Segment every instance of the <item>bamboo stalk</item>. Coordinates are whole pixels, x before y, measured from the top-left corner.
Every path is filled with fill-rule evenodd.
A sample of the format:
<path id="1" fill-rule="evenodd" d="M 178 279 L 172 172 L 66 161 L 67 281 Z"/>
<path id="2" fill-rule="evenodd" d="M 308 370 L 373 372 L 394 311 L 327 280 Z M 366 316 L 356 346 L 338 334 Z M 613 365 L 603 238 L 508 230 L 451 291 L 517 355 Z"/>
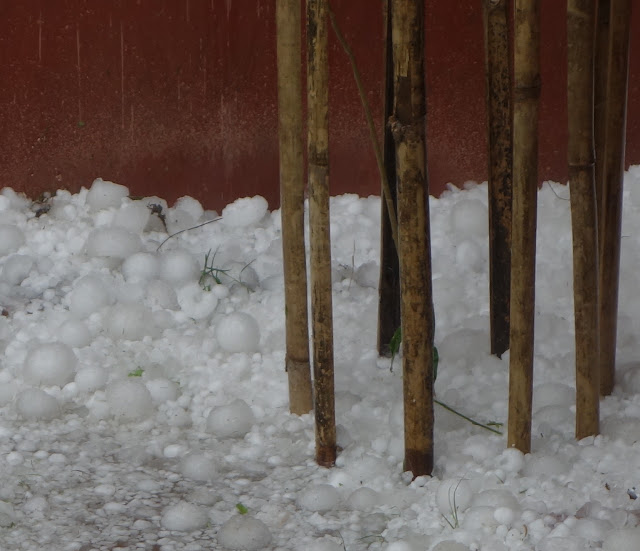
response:
<path id="1" fill-rule="evenodd" d="M 596 24 L 596 38 L 594 76 L 594 131 L 595 153 L 596 192 L 598 215 L 598 235 L 603 235 L 604 230 L 602 223 L 604 219 L 602 215 L 604 184 L 604 153 L 606 138 L 606 95 L 608 68 L 608 57 L 610 37 L 610 0 L 598 0 Z M 604 243 L 600 241 L 600 249 Z"/>
<path id="2" fill-rule="evenodd" d="M 483 0 L 484 29 L 485 33 L 486 97 L 488 124 L 488 166 L 490 281 L 490 307 L 491 353 L 500 357 L 509 347 L 510 268 L 511 258 L 512 166 L 511 97 L 508 4 L 506 0 Z"/>
<path id="3" fill-rule="evenodd" d="M 405 469 L 415 476 L 430 475 L 433 468 L 433 341 L 434 331 L 431 274 L 429 214 L 425 129 L 426 112 L 424 58 L 424 0 L 392 0 L 392 28 L 395 98 L 392 131 L 395 140 L 398 194 L 398 242 L 400 270 L 403 360 Z"/>
<path id="4" fill-rule="evenodd" d="M 605 141 L 600 186 L 602 186 L 601 217 L 600 276 L 600 395 L 608 395 L 613 391 L 615 372 L 617 321 L 623 181 L 625 164 L 624 160 L 626 129 L 626 118 L 631 8 L 631 0 L 610 0 L 610 34 L 607 66 L 608 70 L 605 117 Z"/>
<path id="5" fill-rule="evenodd" d="M 568 100 L 569 138 L 568 149 L 573 245 L 574 296 L 576 355 L 576 439 L 599 433 L 599 383 L 598 280 L 598 242 L 596 205 L 594 143 L 594 86 L 595 0 L 567 0 L 568 63 Z"/>
<path id="6" fill-rule="evenodd" d="M 276 0 L 278 75 L 278 104 L 280 171 L 280 190 L 285 291 L 286 355 L 285 362 L 289 385 L 290 412 L 294 414 L 308 414 L 313 408 L 308 331 L 307 280 L 304 233 L 304 176 L 302 134 L 301 38 L 301 9 L 298 0 Z"/>
<path id="7" fill-rule="evenodd" d="M 538 106 L 540 91 L 540 66 L 539 62 L 540 26 L 540 6 L 538 0 L 516 0 L 514 18 L 514 81 L 513 132 L 513 187 L 510 334 L 510 360 L 508 446 L 517 448 L 526 454 L 530 451 L 531 435 L 535 286 L 536 226 L 538 178 Z"/>
<path id="8" fill-rule="evenodd" d="M 393 112 L 394 98 L 392 27 L 390 0 L 384 0 L 383 4 L 384 16 L 384 94 L 383 119 L 384 123 L 383 157 L 384 169 L 388 185 L 388 196 L 391 201 L 391 208 L 387 199 L 387 190 L 382 190 L 386 200 L 381 202 L 381 239 L 378 320 L 377 346 L 378 352 L 381 356 L 391 356 L 390 343 L 394 334 L 401 322 L 400 303 L 400 280 L 398 254 L 394 236 L 393 223 L 389 214 L 397 212 L 397 205 L 395 149 L 391 128 L 388 122 Z"/>
<path id="9" fill-rule="evenodd" d="M 307 0 L 307 43 L 308 63 L 307 76 L 309 192 L 311 299 L 315 396 L 316 460 L 320 466 L 333 466 L 336 458 L 336 437 L 335 414 L 331 265 L 329 193 L 328 108 L 328 11 L 327 0 Z"/>

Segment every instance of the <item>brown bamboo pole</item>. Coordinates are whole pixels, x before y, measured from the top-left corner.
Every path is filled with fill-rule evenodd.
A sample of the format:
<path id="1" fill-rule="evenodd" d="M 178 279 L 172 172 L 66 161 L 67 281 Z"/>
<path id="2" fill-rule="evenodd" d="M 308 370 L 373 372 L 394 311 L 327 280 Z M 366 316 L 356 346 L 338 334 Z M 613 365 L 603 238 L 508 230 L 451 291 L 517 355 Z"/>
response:
<path id="1" fill-rule="evenodd" d="M 516 0 L 514 18 L 513 172 L 512 242 L 511 274 L 509 400 L 508 446 L 517 448 L 526 454 L 530 451 L 531 435 L 535 286 L 536 229 L 538 178 L 538 107 L 540 91 L 540 65 L 539 61 L 540 29 L 540 0 Z"/>
<path id="2" fill-rule="evenodd" d="M 401 321 L 400 304 L 400 280 L 398 254 L 393 237 L 393 231 L 388 202 L 384 200 L 381 203 L 381 240 L 377 346 L 378 352 L 382 357 L 391 355 L 390 344 L 395 332 L 400 326 Z M 394 211 L 397 211 L 397 205 L 395 147 L 390 125 L 387 124 L 393 112 L 394 98 L 393 59 L 392 34 L 392 25 L 390 0 L 384 0 L 383 4 L 384 16 L 384 83 L 383 114 L 384 128 L 383 151 L 384 169 L 386 173 L 390 196 Z M 384 189 L 381 195 L 385 195 Z"/>
<path id="3" fill-rule="evenodd" d="M 286 354 L 285 365 L 288 375 L 290 412 L 298 415 L 308 413 L 313 409 L 309 349 L 307 290 L 307 279 L 304 234 L 304 175 L 302 134 L 301 37 L 301 9 L 299 0 L 277 0 L 276 7 L 277 37 L 277 59 L 279 138 L 280 172 L 280 190 L 285 291 Z"/>
<path id="4" fill-rule="evenodd" d="M 603 189 L 600 213 L 602 220 L 602 236 L 600 248 L 600 395 L 608 395 L 613 391 L 615 372 L 621 230 L 623 181 L 625 164 L 624 160 L 626 129 L 626 117 L 631 10 L 632 0 L 611 0 L 610 25 L 611 29 L 608 53 L 608 69 L 605 124 L 606 144 L 604 148 L 603 171 L 601 185 Z"/>
<path id="5" fill-rule="evenodd" d="M 604 188 L 604 155 L 606 127 L 605 122 L 606 95 L 608 68 L 609 37 L 610 27 L 609 21 L 610 13 L 610 0 L 597 0 L 596 36 L 594 76 L 594 129 L 595 157 L 596 191 L 598 219 L 598 234 L 602 236 L 604 230 L 602 223 L 604 219 L 602 215 L 603 203 L 602 199 Z M 602 241 L 599 246 L 602 248 Z"/>
<path id="6" fill-rule="evenodd" d="M 331 263 L 329 193 L 328 112 L 328 14 L 327 0 L 307 0 L 307 51 L 308 57 L 307 76 L 309 203 L 310 241 L 311 297 L 315 399 L 316 461 L 321 466 L 333 466 L 336 458 L 336 437 L 335 414 Z"/>
<path id="7" fill-rule="evenodd" d="M 511 258 L 512 167 L 511 94 L 508 1 L 504 0 L 483 0 L 487 118 L 488 130 L 488 159 L 489 233 L 490 265 L 490 307 L 491 353 L 500 357 L 509 347 L 510 268 Z"/>
<path id="8" fill-rule="evenodd" d="M 416 476 L 431 474 L 433 467 L 433 341 L 434 331 L 431 274 L 430 238 L 425 129 L 426 117 L 424 57 L 424 0 L 392 0 L 392 29 L 395 101 L 392 128 L 396 149 L 398 208 L 398 244 L 400 270 L 403 364 L 405 468 Z"/>
<path id="9" fill-rule="evenodd" d="M 574 298 L 576 354 L 576 439 L 599 433 L 599 382 L 598 279 L 598 243 L 595 182 L 594 123 L 594 59 L 596 0 L 567 0 L 568 66 L 568 107 L 569 135 L 568 150 L 573 242 Z"/>

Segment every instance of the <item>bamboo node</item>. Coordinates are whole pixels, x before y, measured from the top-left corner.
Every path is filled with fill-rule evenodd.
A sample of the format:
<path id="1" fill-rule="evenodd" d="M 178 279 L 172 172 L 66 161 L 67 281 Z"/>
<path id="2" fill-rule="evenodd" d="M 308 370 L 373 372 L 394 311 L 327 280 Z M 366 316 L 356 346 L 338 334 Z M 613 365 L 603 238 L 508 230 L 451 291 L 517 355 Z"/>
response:
<path id="1" fill-rule="evenodd" d="M 568 163 L 568 172 L 571 181 L 572 176 L 582 173 L 586 171 L 589 171 L 593 169 L 595 165 L 595 160 L 590 160 L 584 163 Z"/>
<path id="2" fill-rule="evenodd" d="M 541 86 L 539 81 L 530 86 L 524 86 L 518 87 L 514 89 L 514 100 L 528 100 L 533 99 L 538 100 L 540 96 L 541 90 Z"/>

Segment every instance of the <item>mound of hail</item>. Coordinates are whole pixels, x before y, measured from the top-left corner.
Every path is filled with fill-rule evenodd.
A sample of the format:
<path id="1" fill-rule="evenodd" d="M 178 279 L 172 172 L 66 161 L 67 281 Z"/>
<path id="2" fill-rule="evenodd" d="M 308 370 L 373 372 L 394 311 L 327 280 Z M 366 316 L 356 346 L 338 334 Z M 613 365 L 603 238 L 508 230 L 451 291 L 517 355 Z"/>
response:
<path id="1" fill-rule="evenodd" d="M 405 373 L 408 359 L 401 346 L 396 359 L 378 355 L 378 344 L 381 199 L 344 195 L 330 199 L 332 335 L 318 344 L 313 312 L 287 304 L 283 260 L 294 248 L 284 242 L 280 211 L 269 212 L 264 197 L 239 198 L 217 213 L 209 208 L 223 182 L 213 173 L 209 197 L 182 197 L 172 204 L 157 196 L 138 198 L 135 190 L 99 178 L 77 193 L 63 190 L 34 202 L 6 187 L 0 193 L 0 477 L 0 549 L 138 549 L 330 551 L 566 551 L 637 551 L 640 537 L 640 368 L 640 246 L 640 166 L 625 174 L 614 391 L 600 401 L 600 434 L 575 440 L 577 404 L 570 190 L 548 182 L 538 191 L 535 326 L 533 364 L 531 449 L 526 453 L 508 445 L 510 351 L 491 355 L 488 186 L 468 183 L 429 200 L 432 282 L 438 373 L 433 385 L 433 470 L 430 477 L 405 472 L 406 443 Z M 327 469 L 316 464 L 317 447 L 336 432 L 336 466 Z M 321 376 L 331 374 L 335 393 L 324 397 Z M 336 418 L 317 416 L 322 405 L 332 406 Z M 392 308 L 381 313 L 383 321 L 394 321 Z M 331 350 L 331 363 L 317 353 Z"/>

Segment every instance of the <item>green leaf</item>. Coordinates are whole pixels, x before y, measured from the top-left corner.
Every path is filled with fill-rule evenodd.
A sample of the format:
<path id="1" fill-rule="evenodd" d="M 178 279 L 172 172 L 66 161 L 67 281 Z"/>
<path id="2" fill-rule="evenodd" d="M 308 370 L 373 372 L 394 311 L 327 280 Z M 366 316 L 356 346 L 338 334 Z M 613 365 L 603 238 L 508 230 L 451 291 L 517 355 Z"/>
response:
<path id="1" fill-rule="evenodd" d="M 128 376 L 129 377 L 140 377 L 143 375 L 144 371 L 142 368 L 137 368 L 129 373 Z"/>
<path id="2" fill-rule="evenodd" d="M 394 333 L 389 343 L 389 349 L 391 353 L 391 358 L 390 371 L 394 370 L 393 369 L 393 364 L 395 357 L 399 351 L 402 340 L 402 330 L 399 326 Z M 434 345 L 433 348 L 433 376 L 434 382 L 437 378 L 439 358 L 438 348 Z"/>
<path id="3" fill-rule="evenodd" d="M 237 503 L 236 505 L 236 509 L 238 510 L 241 515 L 246 515 L 248 512 L 248 508 L 241 503 Z"/>
<path id="4" fill-rule="evenodd" d="M 434 344 L 433 349 L 433 380 L 435 381 L 437 378 L 438 371 L 439 355 L 437 347 Z"/>

